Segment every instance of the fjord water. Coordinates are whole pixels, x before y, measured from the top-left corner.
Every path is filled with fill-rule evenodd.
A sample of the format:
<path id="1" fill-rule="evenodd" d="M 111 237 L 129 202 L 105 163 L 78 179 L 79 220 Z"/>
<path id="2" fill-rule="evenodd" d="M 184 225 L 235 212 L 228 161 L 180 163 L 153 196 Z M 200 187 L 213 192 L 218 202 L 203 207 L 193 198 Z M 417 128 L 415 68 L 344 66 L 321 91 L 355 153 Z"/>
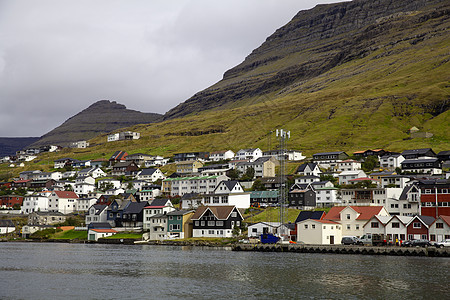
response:
<path id="1" fill-rule="evenodd" d="M 434 299 L 448 299 L 450 294 L 449 276 L 450 258 L 404 257 L 323 254 L 240 252 L 217 248 L 134 245 L 67 244 L 57 243 L 0 243 L 0 299 L 227 299 Z"/>

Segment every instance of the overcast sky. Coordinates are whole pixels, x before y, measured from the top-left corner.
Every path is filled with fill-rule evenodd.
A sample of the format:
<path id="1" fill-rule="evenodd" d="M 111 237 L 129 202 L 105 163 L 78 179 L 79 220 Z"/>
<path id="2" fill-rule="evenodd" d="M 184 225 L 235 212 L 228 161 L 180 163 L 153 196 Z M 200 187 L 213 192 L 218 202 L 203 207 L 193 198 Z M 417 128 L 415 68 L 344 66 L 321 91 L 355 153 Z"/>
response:
<path id="1" fill-rule="evenodd" d="M 311 8 L 320 3 L 340 2 L 329 0 L 150 0 L 50 0 L 0 0 L 0 137 L 40 136 L 60 125 L 67 119 L 101 99 L 113 100 L 137 111 L 164 113 L 193 95 L 220 80 L 224 72 L 240 63 L 272 33 L 292 19 L 298 11 Z"/>

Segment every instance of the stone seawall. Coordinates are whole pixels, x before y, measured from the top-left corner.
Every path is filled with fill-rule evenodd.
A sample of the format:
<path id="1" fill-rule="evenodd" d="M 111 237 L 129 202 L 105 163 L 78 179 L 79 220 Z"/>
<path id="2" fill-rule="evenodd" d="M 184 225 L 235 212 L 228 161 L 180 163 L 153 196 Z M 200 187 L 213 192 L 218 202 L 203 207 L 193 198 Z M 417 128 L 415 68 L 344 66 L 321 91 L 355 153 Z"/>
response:
<path id="1" fill-rule="evenodd" d="M 378 255 L 405 256 L 417 256 L 440 257 L 450 257 L 450 249 L 430 247 L 426 248 L 422 247 L 414 247 L 410 248 L 390 246 L 384 247 L 358 246 L 330 245 L 304 245 L 282 244 L 235 244 L 232 249 L 235 251 L 249 251 L 272 252 L 286 252 L 309 253 L 321 253 L 344 254 Z"/>

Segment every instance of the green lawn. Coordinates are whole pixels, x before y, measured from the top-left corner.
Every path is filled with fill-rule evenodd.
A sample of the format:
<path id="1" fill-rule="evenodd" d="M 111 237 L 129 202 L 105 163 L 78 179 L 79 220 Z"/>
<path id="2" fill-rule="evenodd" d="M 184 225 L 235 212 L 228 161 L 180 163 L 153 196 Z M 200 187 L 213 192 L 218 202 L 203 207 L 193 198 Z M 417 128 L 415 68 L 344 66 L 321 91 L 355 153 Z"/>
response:
<path id="1" fill-rule="evenodd" d="M 142 233 L 118 233 L 112 236 L 106 237 L 104 238 L 108 239 L 142 239 Z"/>
<path id="2" fill-rule="evenodd" d="M 275 208 L 271 207 L 266 209 L 261 213 L 255 216 L 247 218 L 246 221 L 251 223 L 266 222 L 279 222 L 279 208 Z M 289 208 L 288 211 L 287 217 L 287 221 L 294 222 L 299 214 L 300 210 L 291 208 Z"/>
<path id="3" fill-rule="evenodd" d="M 69 230 L 67 231 L 59 232 L 53 235 L 55 236 L 51 237 L 54 239 L 72 239 L 87 240 L 87 231 L 81 231 Z"/>

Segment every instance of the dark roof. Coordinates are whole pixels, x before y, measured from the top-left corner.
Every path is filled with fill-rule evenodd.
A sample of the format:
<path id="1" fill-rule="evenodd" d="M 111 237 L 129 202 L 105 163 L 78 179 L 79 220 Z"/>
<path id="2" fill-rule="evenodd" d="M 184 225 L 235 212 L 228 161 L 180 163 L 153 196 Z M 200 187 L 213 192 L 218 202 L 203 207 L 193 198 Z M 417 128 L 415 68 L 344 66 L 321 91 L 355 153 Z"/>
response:
<path id="1" fill-rule="evenodd" d="M 400 164 L 413 163 L 429 163 L 438 161 L 438 158 L 431 158 L 427 159 L 409 159 L 405 160 Z"/>
<path id="2" fill-rule="evenodd" d="M 198 193 L 188 193 L 184 194 L 181 198 L 181 200 L 188 200 L 193 199 L 200 198 L 200 194 Z"/>
<path id="3" fill-rule="evenodd" d="M 441 151 L 436 155 L 440 156 L 444 156 L 445 154 L 445 156 L 450 155 L 450 150 L 446 151 Z"/>
<path id="4" fill-rule="evenodd" d="M 297 173 L 300 172 L 304 172 L 304 170 L 305 170 L 307 166 L 312 170 L 318 166 L 316 163 L 305 163 L 301 165 L 297 168 Z"/>
<path id="5" fill-rule="evenodd" d="M 89 229 L 111 229 L 112 227 L 109 223 L 105 222 L 99 222 L 95 223 L 90 223 L 88 226 Z"/>
<path id="6" fill-rule="evenodd" d="M 15 227 L 15 226 L 12 220 L 4 219 L 0 219 L 0 227 Z"/>
<path id="7" fill-rule="evenodd" d="M 148 205 L 148 202 L 144 201 L 145 202 L 133 202 L 129 203 L 129 204 L 124 210 L 124 214 L 129 213 L 138 213 L 142 212 L 143 208 Z"/>
<path id="8" fill-rule="evenodd" d="M 321 220 L 325 215 L 325 212 L 323 211 L 301 211 L 298 216 L 295 222 L 296 223 L 309 219 Z"/>
<path id="9" fill-rule="evenodd" d="M 343 151 L 336 151 L 334 152 L 329 152 L 317 153 L 313 154 L 313 156 L 320 155 L 332 155 L 346 153 Z"/>
<path id="10" fill-rule="evenodd" d="M 149 205 L 150 206 L 166 206 L 168 201 L 171 201 L 168 199 L 164 199 L 156 198 L 158 199 L 154 199 Z"/>
<path id="11" fill-rule="evenodd" d="M 223 181 L 220 183 L 224 183 L 226 187 L 230 190 L 232 190 L 236 184 L 239 184 L 239 181 L 233 180 L 229 180 L 227 181 Z"/>
<path id="12" fill-rule="evenodd" d="M 420 215 L 416 215 L 410 222 L 411 224 L 413 220 L 417 218 L 418 219 L 419 219 L 425 224 L 429 227 L 435 220 L 435 218 L 430 216 Z"/>
<path id="13" fill-rule="evenodd" d="M 430 148 L 423 148 L 421 149 L 417 149 L 405 150 L 400 154 L 405 155 L 422 155 L 426 154 L 430 151 L 435 155 L 434 151 Z"/>
<path id="14" fill-rule="evenodd" d="M 167 213 L 168 216 L 172 215 L 173 216 L 184 215 L 195 211 L 193 210 L 177 210 L 173 211 Z"/>
<path id="15" fill-rule="evenodd" d="M 234 206 L 202 206 L 197 209 L 191 219 L 196 220 L 200 219 L 202 215 L 207 211 L 205 210 L 210 210 L 216 217 L 219 220 L 227 220 L 231 213 L 236 207 Z M 240 215 L 240 211 L 236 209 L 239 213 Z"/>
<path id="16" fill-rule="evenodd" d="M 141 173 L 139 174 L 142 175 L 151 175 L 156 171 L 158 170 L 154 168 L 145 168 L 147 169 L 142 169 Z"/>
<path id="17" fill-rule="evenodd" d="M 94 204 L 93 207 L 95 208 L 96 212 L 95 214 L 98 215 L 109 206 L 105 204 Z"/>

